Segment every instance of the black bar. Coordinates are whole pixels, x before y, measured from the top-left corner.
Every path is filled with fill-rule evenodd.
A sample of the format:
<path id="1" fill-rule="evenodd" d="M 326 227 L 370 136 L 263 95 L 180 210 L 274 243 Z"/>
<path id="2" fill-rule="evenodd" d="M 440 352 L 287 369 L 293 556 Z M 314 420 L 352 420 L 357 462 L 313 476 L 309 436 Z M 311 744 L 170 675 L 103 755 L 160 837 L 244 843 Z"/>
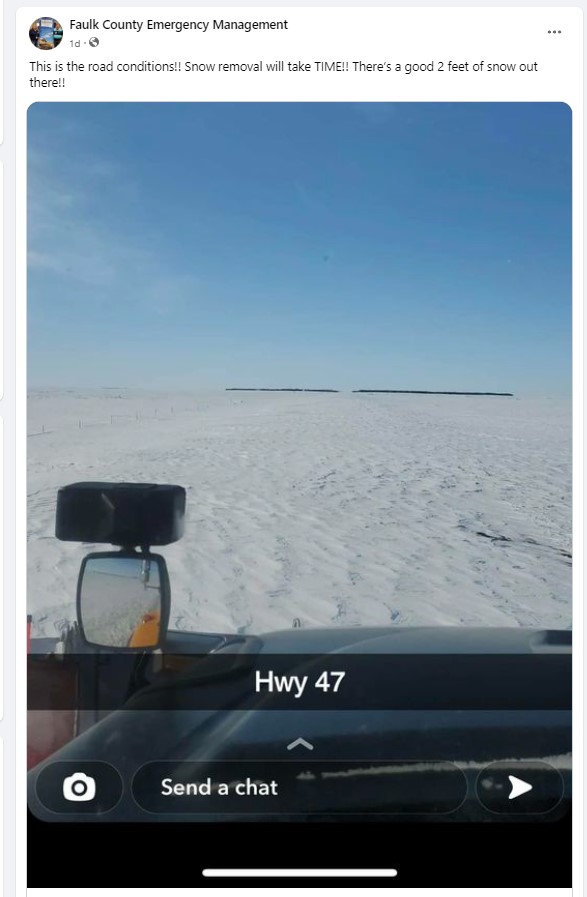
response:
<path id="1" fill-rule="evenodd" d="M 271 710 L 568 710 L 571 706 L 571 654 L 412 655 L 302 655 L 226 654 L 190 655 L 185 657 L 118 653 L 56 656 L 28 655 L 28 707 L 32 710 L 63 709 L 198 710 L 242 709 Z M 278 691 L 277 682 L 291 684 L 291 689 Z"/>
<path id="2" fill-rule="evenodd" d="M 346 885 L 414 887 L 571 887 L 571 814 L 554 824 L 512 823 L 507 824 L 427 823 L 373 823 L 378 827 L 371 832 L 369 823 L 351 822 L 343 825 L 287 823 L 218 823 L 206 824 L 183 822 L 117 823 L 104 825 L 93 823 L 42 822 L 28 812 L 28 887 L 80 887 L 80 864 L 69 861 L 69 857 L 83 857 L 88 879 L 93 887 L 227 887 L 227 880 L 201 878 L 203 868 L 307 867 L 312 868 L 369 868 L 394 867 L 399 871 L 395 880 L 356 879 Z M 265 879 L 230 880 L 230 886 L 285 887 L 284 879 Z M 294 886 L 327 886 L 328 879 L 296 881 Z"/>

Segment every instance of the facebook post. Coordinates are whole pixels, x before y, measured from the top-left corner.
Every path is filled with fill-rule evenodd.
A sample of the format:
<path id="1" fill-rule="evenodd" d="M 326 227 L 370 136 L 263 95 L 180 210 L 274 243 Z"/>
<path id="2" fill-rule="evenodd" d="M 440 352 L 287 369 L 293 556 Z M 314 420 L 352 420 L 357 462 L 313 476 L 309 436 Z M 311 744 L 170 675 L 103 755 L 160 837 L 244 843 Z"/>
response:
<path id="1" fill-rule="evenodd" d="M 64 8 L 18 10 L 17 52 L 20 333 L 26 344 L 26 426 L 18 468 L 27 492 L 26 674 L 18 690 L 27 721 L 29 887 L 337 887 L 570 889 L 573 871 L 571 777 L 572 630 L 582 627 L 580 564 L 573 569 L 574 456 L 581 455 L 579 353 L 572 360 L 573 328 L 581 323 L 582 18 L 579 9 L 516 8 Z M 73 854 L 111 857 L 82 882 L 76 866 L 41 862 L 66 845 Z M 153 862 L 120 863 L 129 836 Z M 155 856 L 189 858 L 189 863 L 155 862 Z"/>

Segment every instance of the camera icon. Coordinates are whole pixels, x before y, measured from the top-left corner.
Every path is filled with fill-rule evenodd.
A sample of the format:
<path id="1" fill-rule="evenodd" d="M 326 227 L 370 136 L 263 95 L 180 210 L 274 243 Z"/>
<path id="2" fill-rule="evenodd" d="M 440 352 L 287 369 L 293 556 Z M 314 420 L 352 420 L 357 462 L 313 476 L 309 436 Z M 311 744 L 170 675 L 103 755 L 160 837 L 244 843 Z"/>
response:
<path id="1" fill-rule="evenodd" d="M 96 794 L 96 783 L 95 779 L 81 772 L 77 772 L 65 778 L 63 782 L 63 796 L 67 801 L 81 802 L 85 802 L 93 800 Z"/>

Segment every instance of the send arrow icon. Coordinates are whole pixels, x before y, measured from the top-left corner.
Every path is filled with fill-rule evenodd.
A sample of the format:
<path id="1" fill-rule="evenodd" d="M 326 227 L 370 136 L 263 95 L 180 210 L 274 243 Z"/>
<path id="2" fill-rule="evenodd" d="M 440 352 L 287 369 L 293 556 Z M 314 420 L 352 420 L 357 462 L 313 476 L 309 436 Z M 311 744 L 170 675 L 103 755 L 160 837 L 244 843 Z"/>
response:
<path id="1" fill-rule="evenodd" d="M 508 777 L 512 787 L 509 796 L 509 800 L 512 800 L 532 790 L 533 786 L 530 784 L 514 776 L 510 775 Z"/>

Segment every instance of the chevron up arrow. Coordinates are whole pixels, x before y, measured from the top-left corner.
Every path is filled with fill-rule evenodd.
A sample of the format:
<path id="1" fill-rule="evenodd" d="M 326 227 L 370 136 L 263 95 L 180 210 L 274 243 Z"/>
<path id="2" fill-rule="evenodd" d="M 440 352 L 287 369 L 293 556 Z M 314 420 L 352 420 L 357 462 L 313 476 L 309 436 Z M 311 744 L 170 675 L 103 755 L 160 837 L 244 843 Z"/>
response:
<path id="1" fill-rule="evenodd" d="M 301 746 L 311 751 L 314 749 L 314 746 L 303 738 L 299 737 L 286 746 L 289 752 L 297 747 Z"/>

